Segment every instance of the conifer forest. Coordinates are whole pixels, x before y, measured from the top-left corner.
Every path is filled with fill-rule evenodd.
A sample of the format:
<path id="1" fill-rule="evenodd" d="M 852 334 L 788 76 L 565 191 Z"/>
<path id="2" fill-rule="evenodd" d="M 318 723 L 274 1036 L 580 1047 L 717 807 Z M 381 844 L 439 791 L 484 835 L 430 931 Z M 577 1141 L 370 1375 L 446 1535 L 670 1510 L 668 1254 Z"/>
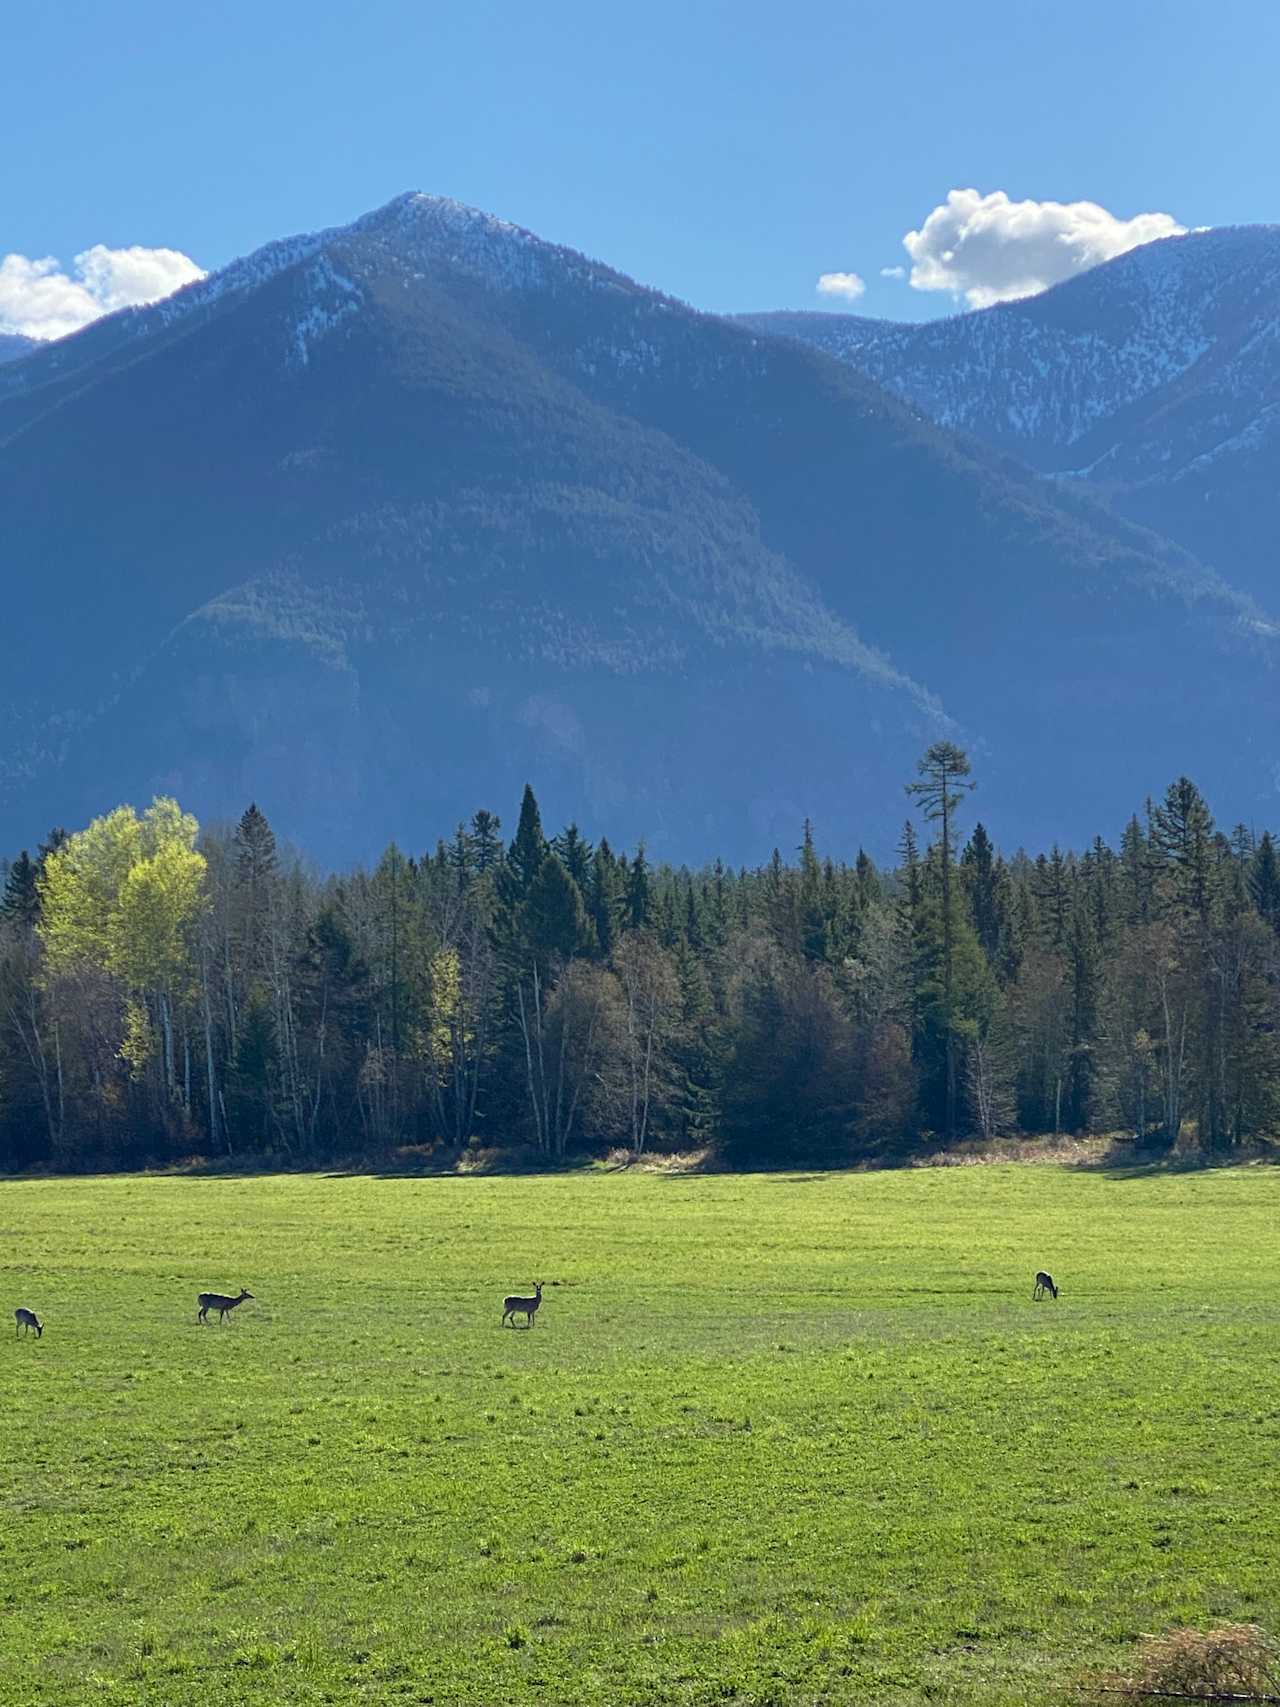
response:
<path id="1" fill-rule="evenodd" d="M 544 825 L 531 787 L 511 828 L 484 808 L 425 854 L 388 847 L 374 868 L 319 876 L 251 804 L 233 827 L 203 829 L 171 799 L 116 810 L 9 860 L 0 921 L 0 1165 L 9 1170 L 107 1170 L 201 1162 L 251 1168 L 399 1158 L 405 1166 L 543 1165 L 613 1153 L 695 1152 L 727 1167 L 840 1166 L 904 1156 L 964 1138 L 1111 1132 L 1157 1147 L 1190 1137 L 1208 1152 L 1229 1152 L 1273 1132 L 1280 1114 L 1280 859 L 1271 832 L 1218 826 L 1196 785 L 1183 776 L 1135 811 L 1115 844 L 1099 836 L 1083 849 L 998 850 L 982 825 L 967 754 L 945 741 L 929 748 L 904 794 L 904 825 L 893 868 L 830 854 L 808 823 L 760 869 L 654 867 L 645 852 Z"/>

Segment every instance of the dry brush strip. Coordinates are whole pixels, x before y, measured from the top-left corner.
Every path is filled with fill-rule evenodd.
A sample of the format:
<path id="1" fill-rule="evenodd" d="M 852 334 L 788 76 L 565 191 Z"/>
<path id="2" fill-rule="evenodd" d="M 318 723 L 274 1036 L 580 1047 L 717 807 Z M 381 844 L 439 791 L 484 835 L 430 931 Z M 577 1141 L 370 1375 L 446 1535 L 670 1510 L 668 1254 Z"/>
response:
<path id="1" fill-rule="evenodd" d="M 1255 1624 L 1232 1624 L 1205 1631 L 1182 1627 L 1159 1635 L 1144 1636 L 1131 1673 L 1108 1675 L 1091 1686 L 1096 1693 L 1174 1700 L 1280 1704 L 1280 1642 Z"/>

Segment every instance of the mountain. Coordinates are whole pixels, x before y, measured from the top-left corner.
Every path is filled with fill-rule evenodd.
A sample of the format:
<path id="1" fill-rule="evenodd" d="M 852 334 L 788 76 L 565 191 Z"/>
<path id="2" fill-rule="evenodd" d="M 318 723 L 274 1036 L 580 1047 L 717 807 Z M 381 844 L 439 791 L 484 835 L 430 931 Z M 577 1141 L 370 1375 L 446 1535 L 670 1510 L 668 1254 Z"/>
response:
<path id="1" fill-rule="evenodd" d="M 829 846 L 890 848 L 906 804 L 900 790 L 924 744 L 946 732 L 975 750 L 987 822 L 1011 837 L 1085 836 L 1187 769 L 1244 815 L 1269 795 L 1277 752 L 1267 716 L 1245 734 L 1240 705 L 1270 697 L 1279 632 L 1265 611 L 1177 548 L 936 425 L 830 354 L 691 310 L 581 255 L 441 198 L 409 194 L 347 227 L 279 242 L 149 308 L 122 311 L 0 369 L 0 563 L 6 589 L 0 833 L 9 847 L 114 803 L 165 789 L 206 818 L 237 814 L 250 798 L 319 858 L 369 853 L 393 834 L 415 849 L 479 805 L 510 810 L 528 776 L 549 818 L 648 842 L 664 857 L 761 859 L 812 814 Z"/>
<path id="2" fill-rule="evenodd" d="M 943 425 L 972 434 L 1043 472 L 1088 483 L 1120 513 L 1165 533 L 1264 599 L 1274 592 L 1275 541 L 1280 509 L 1280 225 L 1209 229 L 1143 246 L 1033 298 L 922 325 L 907 326 L 854 316 L 790 313 L 745 317 L 753 328 L 797 337 L 857 367 Z"/>
<path id="3" fill-rule="evenodd" d="M 37 347 L 36 341 L 19 334 L 0 332 L 0 363 L 6 363 L 31 352 Z"/>

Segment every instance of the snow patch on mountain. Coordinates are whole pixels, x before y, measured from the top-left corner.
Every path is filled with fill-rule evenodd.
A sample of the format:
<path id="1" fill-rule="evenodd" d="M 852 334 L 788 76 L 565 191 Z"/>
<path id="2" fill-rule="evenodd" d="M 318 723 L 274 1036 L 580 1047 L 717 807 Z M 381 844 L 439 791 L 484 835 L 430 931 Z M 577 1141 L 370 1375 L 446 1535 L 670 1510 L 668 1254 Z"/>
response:
<path id="1" fill-rule="evenodd" d="M 491 290 L 510 293 L 548 288 L 639 292 L 639 287 L 626 276 L 571 249 L 545 241 L 528 230 L 445 197 L 410 191 L 337 233 L 334 240 L 376 245 L 400 266 L 419 266 L 425 275 L 443 265 L 471 277 Z"/>
<path id="2" fill-rule="evenodd" d="M 293 365 L 306 366 L 316 345 L 359 312 L 364 300 L 363 293 L 353 280 L 338 270 L 328 255 L 321 253 L 307 269 L 303 283 L 308 306 L 292 323 L 287 360 Z"/>
<path id="3" fill-rule="evenodd" d="M 1251 227 L 1190 233 L 1149 244 L 1033 298 L 914 326 L 850 316 L 795 314 L 747 317 L 751 325 L 805 340 L 857 367 L 946 427 L 975 434 L 1021 455 L 1046 471 L 1080 474 L 1132 459 L 1137 478 L 1184 465 L 1245 422 L 1211 419 L 1210 398 L 1220 407 L 1233 399 L 1256 407 L 1280 375 L 1280 227 Z M 1170 434 L 1169 407 L 1182 409 L 1193 390 L 1201 399 L 1199 422 Z M 1151 430 L 1135 432 L 1134 414 L 1152 407 Z M 1107 449 L 1095 442 L 1100 431 L 1120 428 Z"/>

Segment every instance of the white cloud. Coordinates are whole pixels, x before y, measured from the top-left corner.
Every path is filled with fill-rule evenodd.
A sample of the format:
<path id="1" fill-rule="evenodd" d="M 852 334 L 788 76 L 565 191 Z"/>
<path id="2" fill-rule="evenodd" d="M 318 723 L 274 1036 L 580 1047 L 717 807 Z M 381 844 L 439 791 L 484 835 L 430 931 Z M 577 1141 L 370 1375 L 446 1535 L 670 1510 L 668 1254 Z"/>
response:
<path id="1" fill-rule="evenodd" d="M 36 339 L 53 339 L 72 333 L 102 315 L 127 306 L 151 303 L 204 276 L 203 270 L 182 252 L 164 248 L 131 247 L 113 250 L 98 244 L 78 254 L 69 273 L 52 257 L 33 259 L 15 253 L 0 258 L 0 332 L 17 332 Z"/>
<path id="2" fill-rule="evenodd" d="M 854 272 L 832 272 L 822 274 L 818 279 L 816 288 L 819 294 L 842 298 L 849 301 L 855 301 L 865 293 L 866 285 L 862 278 Z"/>
<path id="3" fill-rule="evenodd" d="M 880 276 L 887 279 L 900 280 L 906 278 L 906 271 L 905 267 L 898 265 L 893 266 L 888 266 L 880 268 Z"/>
<path id="4" fill-rule="evenodd" d="M 908 232 L 902 241 L 912 261 L 910 280 L 913 289 L 961 293 L 972 308 L 1028 296 L 1144 243 L 1186 231 L 1170 214 L 1151 212 L 1123 220 L 1094 202 L 1012 201 L 1003 190 L 984 196 L 973 189 L 953 189 L 917 231 Z"/>

